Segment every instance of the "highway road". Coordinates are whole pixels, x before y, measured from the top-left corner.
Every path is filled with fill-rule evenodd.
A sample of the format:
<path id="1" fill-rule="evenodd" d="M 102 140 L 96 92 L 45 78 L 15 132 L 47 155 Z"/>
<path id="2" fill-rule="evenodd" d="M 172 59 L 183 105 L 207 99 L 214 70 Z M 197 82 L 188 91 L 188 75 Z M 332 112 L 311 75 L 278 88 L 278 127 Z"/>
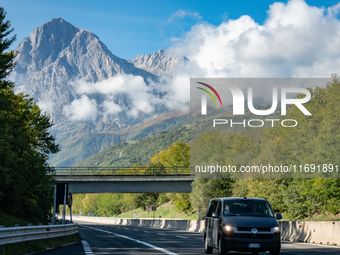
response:
<path id="1" fill-rule="evenodd" d="M 106 255 L 113 254 L 117 255 L 148 254 L 167 254 L 174 255 L 178 254 L 189 255 L 204 255 L 204 249 L 203 234 L 199 233 L 182 231 L 152 228 L 146 228 L 130 226 L 106 225 L 84 224 L 79 225 L 79 232 L 82 239 L 87 241 L 91 249 L 86 252 L 87 255 Z M 282 245 L 281 255 L 331 255 L 340 254 L 340 247 L 334 247 L 321 245 L 287 242 L 283 242 Z M 58 250 L 46 251 L 40 254 L 48 255 L 75 254 L 81 254 L 79 251 L 79 245 L 71 245 L 63 247 Z M 239 255 L 251 254 L 249 253 L 242 253 L 230 252 L 230 254 Z M 213 254 L 218 254 L 215 248 Z M 259 253 L 264 255 L 270 253 Z M 85 254 L 84 248 L 82 254 Z"/>

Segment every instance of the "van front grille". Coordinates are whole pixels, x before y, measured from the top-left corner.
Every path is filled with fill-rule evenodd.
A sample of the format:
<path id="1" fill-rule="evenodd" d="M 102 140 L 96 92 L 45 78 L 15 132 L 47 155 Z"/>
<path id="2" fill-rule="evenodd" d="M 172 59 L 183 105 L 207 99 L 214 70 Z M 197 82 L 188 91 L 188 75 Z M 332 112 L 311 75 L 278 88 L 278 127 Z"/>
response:
<path id="1" fill-rule="evenodd" d="M 237 227 L 238 231 L 244 231 L 251 232 L 251 231 L 254 227 Z M 271 230 L 271 228 L 262 228 L 264 227 L 260 228 L 257 228 L 255 227 L 256 228 L 258 232 L 270 232 Z"/>

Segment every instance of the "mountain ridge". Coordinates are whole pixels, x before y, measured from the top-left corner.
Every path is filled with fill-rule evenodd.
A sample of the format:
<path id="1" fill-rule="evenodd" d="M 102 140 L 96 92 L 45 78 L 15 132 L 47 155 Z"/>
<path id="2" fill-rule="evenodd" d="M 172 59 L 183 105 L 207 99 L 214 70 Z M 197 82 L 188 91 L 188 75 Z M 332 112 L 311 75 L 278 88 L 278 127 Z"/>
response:
<path id="1" fill-rule="evenodd" d="M 57 162 L 58 154 L 62 154 L 68 158 L 74 153 L 74 159 L 79 160 L 121 141 L 124 136 L 117 136 L 117 131 L 142 123 L 147 119 L 170 112 L 163 106 L 155 106 L 154 111 L 150 113 L 140 111 L 135 117 L 127 113 L 134 107 L 129 97 L 134 91 L 128 93 L 124 92 L 109 94 L 102 93 L 94 89 L 97 84 L 112 77 L 128 75 L 132 77 L 142 77 L 147 87 L 149 81 L 157 81 L 159 77 L 155 73 L 150 72 L 141 64 L 142 69 L 137 67 L 130 61 L 122 59 L 113 54 L 95 34 L 87 30 L 78 28 L 59 17 L 50 20 L 33 30 L 30 35 L 22 40 L 16 49 L 18 53 L 16 57 L 17 64 L 10 77 L 16 84 L 15 89 L 16 93 L 22 92 L 32 97 L 45 112 L 50 115 L 52 120 L 55 124 L 51 129 L 51 133 L 55 136 L 62 150 L 67 150 L 67 155 L 60 152 L 55 155 L 50 155 L 50 162 L 53 164 Z M 87 136 L 99 137 L 102 132 L 106 132 L 106 138 L 100 138 L 94 147 L 90 149 L 91 145 L 85 142 L 83 147 L 77 147 L 77 152 L 71 150 L 73 141 L 78 137 Z M 79 87 L 82 83 L 95 91 L 90 93 L 79 93 Z M 154 62 L 161 63 L 166 57 L 161 49 L 159 62 L 153 57 Z M 162 67 L 162 72 L 168 71 L 172 68 L 160 65 L 155 70 Z M 75 160 L 71 160 L 69 164 L 74 164 Z M 159 93 L 154 90 L 148 93 Z M 149 132 L 141 132 L 147 136 Z M 92 139 L 86 139 L 86 141 L 93 141 Z M 177 125 L 174 120 L 173 125 Z"/>

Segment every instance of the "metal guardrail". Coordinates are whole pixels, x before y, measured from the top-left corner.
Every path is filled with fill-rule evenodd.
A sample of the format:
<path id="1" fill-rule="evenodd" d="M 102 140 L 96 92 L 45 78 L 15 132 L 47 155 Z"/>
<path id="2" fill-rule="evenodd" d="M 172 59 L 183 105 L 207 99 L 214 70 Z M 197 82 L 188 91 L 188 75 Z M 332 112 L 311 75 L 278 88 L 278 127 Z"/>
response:
<path id="1" fill-rule="evenodd" d="M 161 167 L 112 167 L 108 168 L 102 167 L 56 167 L 55 172 L 57 176 L 103 176 L 112 177 L 117 176 L 122 177 L 126 176 L 127 177 L 136 176 L 140 177 L 141 176 L 190 176 L 190 168 L 188 167 L 161 168 Z"/>
<path id="2" fill-rule="evenodd" d="M 0 228 L 0 246 L 10 244 L 32 241 L 61 237 L 72 235 L 78 233 L 78 224 L 71 223 L 73 224 L 59 225 L 50 225 L 36 226 L 18 227 Z"/>

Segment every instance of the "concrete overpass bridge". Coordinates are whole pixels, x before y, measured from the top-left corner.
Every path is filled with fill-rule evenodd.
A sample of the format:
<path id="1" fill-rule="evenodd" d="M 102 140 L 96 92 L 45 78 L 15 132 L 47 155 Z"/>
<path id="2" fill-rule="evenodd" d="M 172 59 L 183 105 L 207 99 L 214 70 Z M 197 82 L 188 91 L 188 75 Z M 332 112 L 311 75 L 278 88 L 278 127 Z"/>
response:
<path id="1" fill-rule="evenodd" d="M 62 168 L 56 168 L 56 174 L 55 179 L 56 183 L 69 183 L 69 192 L 74 193 L 178 193 L 187 193 L 192 191 L 191 183 L 194 181 L 194 175 L 190 173 L 190 169 L 181 167 L 173 168 L 157 168 L 135 167 L 126 168 L 118 167 L 111 168 L 89 167 L 66 167 Z"/>

